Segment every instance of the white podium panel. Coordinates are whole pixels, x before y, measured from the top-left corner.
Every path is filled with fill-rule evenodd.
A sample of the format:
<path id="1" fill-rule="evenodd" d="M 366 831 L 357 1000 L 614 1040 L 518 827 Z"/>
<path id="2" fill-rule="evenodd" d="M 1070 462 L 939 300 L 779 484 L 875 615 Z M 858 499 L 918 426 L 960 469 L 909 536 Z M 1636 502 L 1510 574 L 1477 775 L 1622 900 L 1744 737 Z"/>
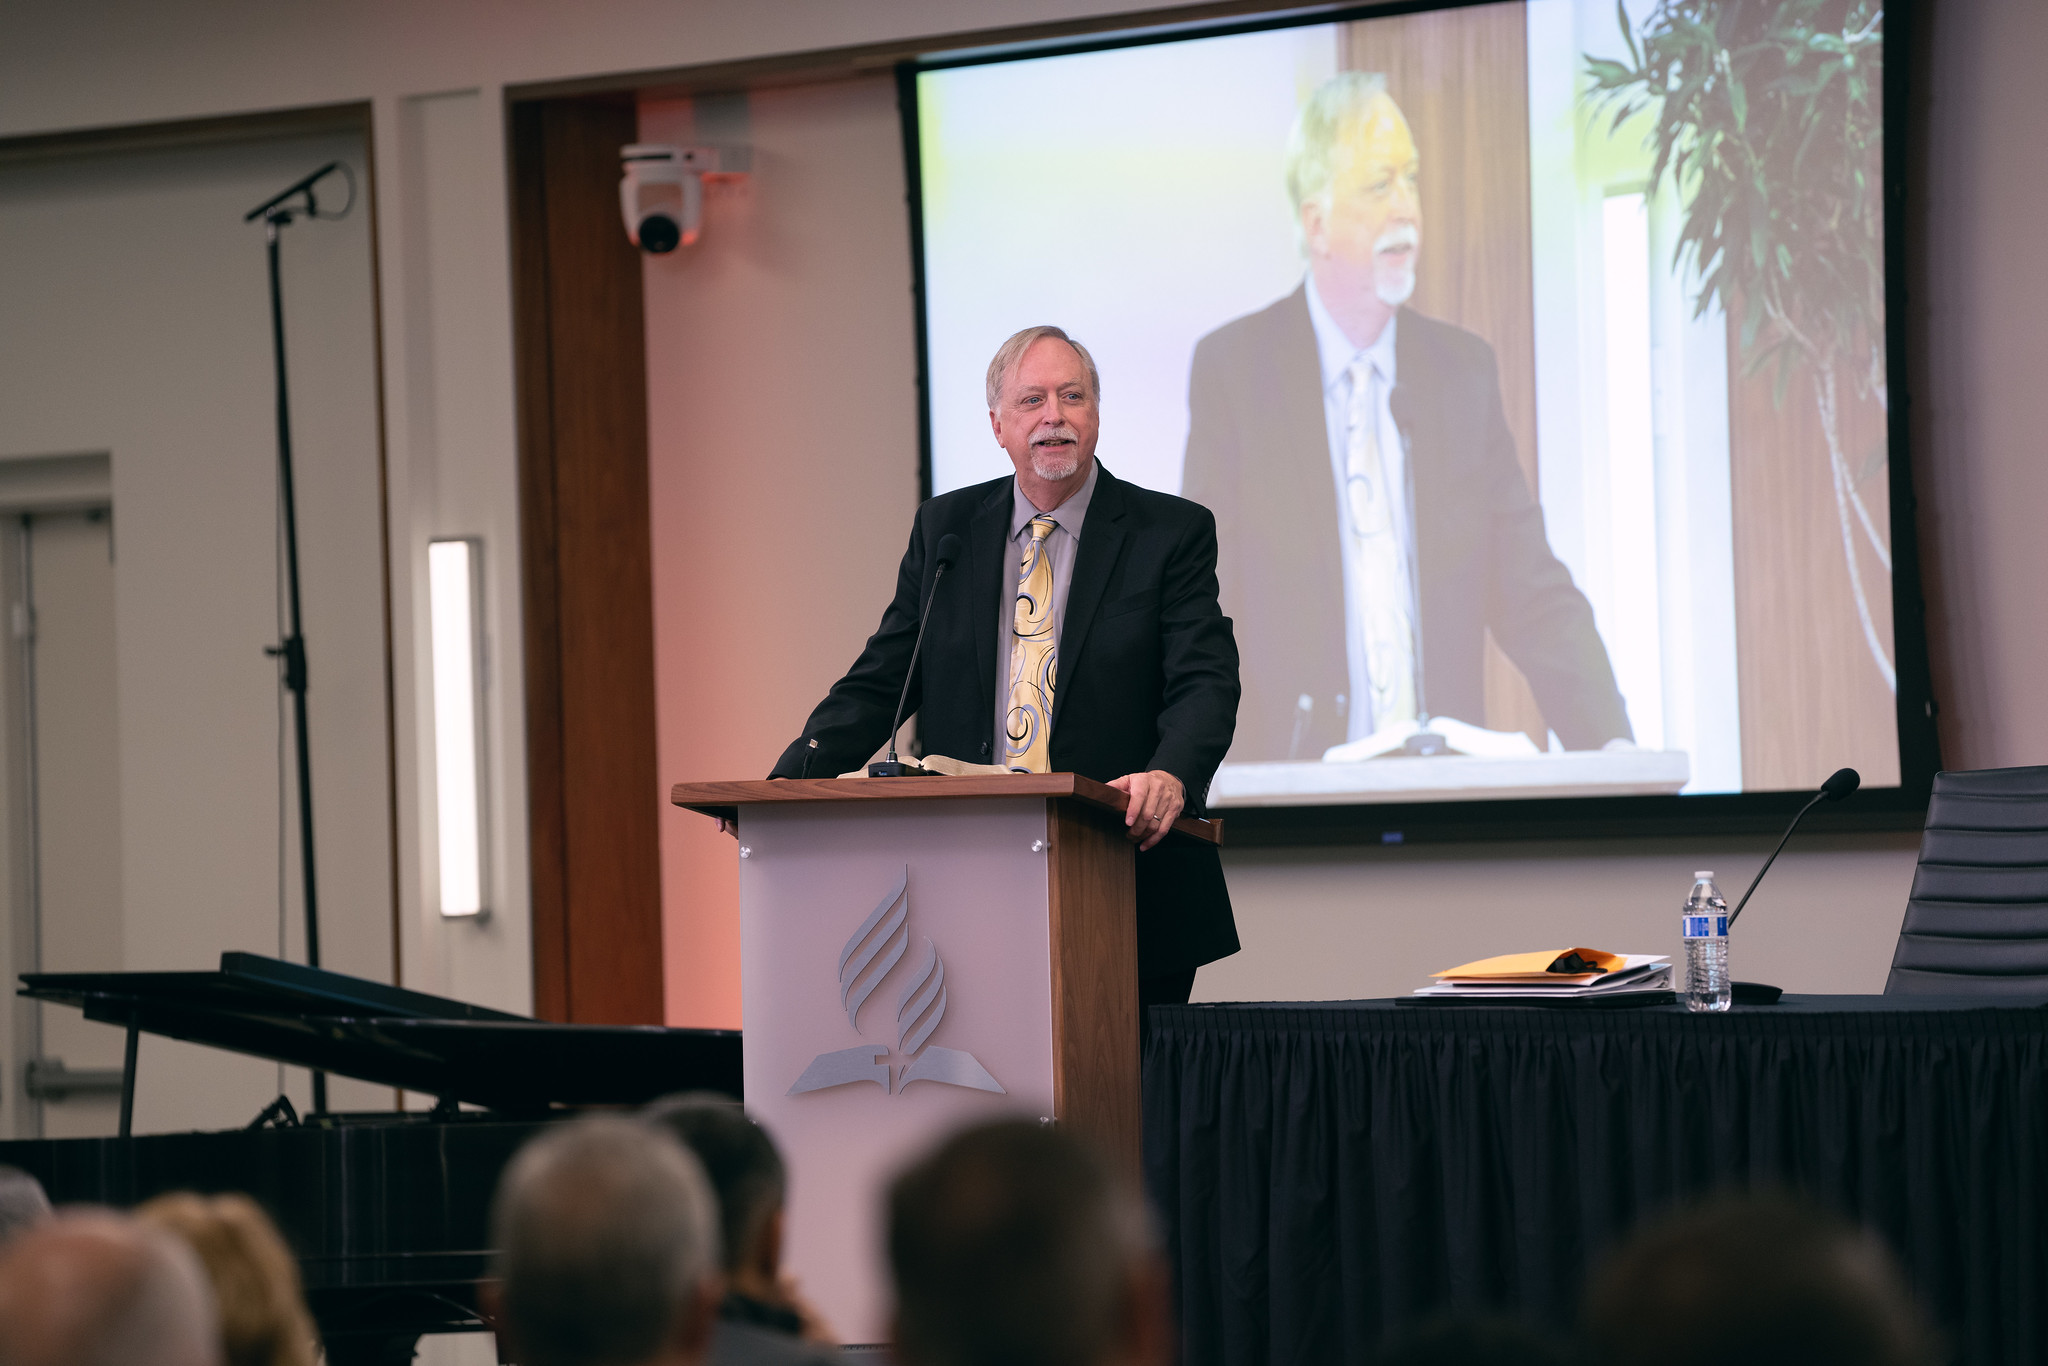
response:
<path id="1" fill-rule="evenodd" d="M 747 1110 L 775 1136 L 790 1167 L 785 1263 L 845 1342 L 887 1341 L 889 1305 L 881 1207 L 886 1181 L 901 1165 L 958 1126 L 999 1116 L 1055 1114 L 1046 800 L 1035 797 L 748 806 L 740 812 L 740 895 L 745 1085 Z"/>

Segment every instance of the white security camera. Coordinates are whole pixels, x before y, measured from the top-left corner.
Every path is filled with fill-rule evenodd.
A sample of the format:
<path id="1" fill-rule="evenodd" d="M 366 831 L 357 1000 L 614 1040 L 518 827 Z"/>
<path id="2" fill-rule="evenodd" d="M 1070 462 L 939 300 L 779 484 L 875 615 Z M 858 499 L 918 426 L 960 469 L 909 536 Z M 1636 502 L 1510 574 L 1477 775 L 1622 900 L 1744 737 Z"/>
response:
<path id="1" fill-rule="evenodd" d="M 695 244 L 701 235 L 704 180 L 736 180 L 748 173 L 749 149 L 657 144 L 631 144 L 620 149 L 624 170 L 620 188 L 622 216 L 629 239 L 644 251 L 658 255 Z"/>

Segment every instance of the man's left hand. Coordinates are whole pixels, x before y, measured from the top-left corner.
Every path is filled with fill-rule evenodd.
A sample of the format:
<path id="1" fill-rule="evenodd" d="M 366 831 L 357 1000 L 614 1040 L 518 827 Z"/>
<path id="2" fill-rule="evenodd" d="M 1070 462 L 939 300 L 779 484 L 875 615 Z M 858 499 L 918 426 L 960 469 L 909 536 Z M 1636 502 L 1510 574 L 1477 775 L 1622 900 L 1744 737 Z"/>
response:
<path id="1" fill-rule="evenodd" d="M 1167 771 L 1153 770 L 1128 775 L 1111 781 L 1109 786 L 1125 793 L 1129 799 L 1126 812 L 1127 835 L 1143 851 L 1152 849 L 1165 837 L 1185 808 L 1185 787 L 1177 777 Z"/>

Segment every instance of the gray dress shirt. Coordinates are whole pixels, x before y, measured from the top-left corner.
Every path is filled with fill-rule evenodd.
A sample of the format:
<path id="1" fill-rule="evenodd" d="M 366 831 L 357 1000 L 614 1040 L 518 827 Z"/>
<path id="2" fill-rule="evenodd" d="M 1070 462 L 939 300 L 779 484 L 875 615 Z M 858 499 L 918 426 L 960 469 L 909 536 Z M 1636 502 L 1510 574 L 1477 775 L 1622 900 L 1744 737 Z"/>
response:
<path id="1" fill-rule="evenodd" d="M 1081 489 L 1047 515 L 1034 506 L 1013 479 L 1013 511 L 1008 540 L 1003 594 L 998 612 L 997 681 L 995 704 L 995 745 L 989 762 L 1000 763 L 1009 707 L 1015 601 L 1024 548 L 1030 541 L 1029 525 L 1036 516 L 1052 515 L 1058 526 L 1047 538 L 1045 552 L 1051 563 L 1053 579 L 1053 627 L 1057 678 L 1057 652 L 1083 521 L 1098 478 L 1099 468 L 1091 459 L 1091 467 Z"/>

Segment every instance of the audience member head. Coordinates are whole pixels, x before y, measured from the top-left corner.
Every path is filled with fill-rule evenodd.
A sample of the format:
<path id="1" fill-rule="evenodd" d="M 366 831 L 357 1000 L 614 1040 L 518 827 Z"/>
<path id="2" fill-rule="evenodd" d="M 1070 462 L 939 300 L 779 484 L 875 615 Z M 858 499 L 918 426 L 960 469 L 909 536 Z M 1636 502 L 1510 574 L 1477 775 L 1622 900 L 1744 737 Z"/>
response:
<path id="1" fill-rule="evenodd" d="M 717 1210 L 698 1162 L 669 1136 L 642 1122 L 601 1116 L 552 1127 L 520 1150 L 501 1180 L 492 1215 L 499 1260 L 498 1316 L 501 1330 L 521 1366 L 678 1366 L 700 1360 L 712 1326 L 719 1293 Z"/>
<path id="2" fill-rule="evenodd" d="M 40 1182 L 28 1173 L 12 1166 L 0 1165 L 0 1246 L 4 1246 L 16 1236 L 46 1222 L 52 1215 L 52 1207 Z"/>
<path id="3" fill-rule="evenodd" d="M 220 1337 L 213 1297 L 197 1255 L 179 1239 L 127 1217 L 103 1210 L 60 1214 L 14 1240 L 0 1256 L 0 1366 L 221 1366 Z"/>
<path id="4" fill-rule="evenodd" d="M 1927 1329 L 1892 1259 L 1876 1237 L 1803 1201 L 1787 1197 L 1729 1196 L 1679 1213 L 1634 1235 L 1607 1263 L 1590 1286 L 1583 1315 L 1586 1337 L 1602 1366 L 1722 1366 L 1733 1361 L 1752 1366 L 1920 1366 L 1936 1360 Z"/>
<path id="5" fill-rule="evenodd" d="M 966 1130 L 899 1175 L 888 1192 L 888 1248 L 896 1295 L 895 1347 L 903 1366 L 1100 1366 L 1104 1363 L 1156 1363 L 1169 1358 L 1166 1282 L 1140 1196 L 1089 1145 L 1067 1133 L 1030 1122 L 1004 1122 Z"/>
<path id="6" fill-rule="evenodd" d="M 681 1141 L 699 1161 L 718 1202 L 723 1265 L 730 1287 L 755 1298 L 769 1298 L 776 1292 L 780 1266 L 787 1181 L 784 1161 L 769 1134 L 745 1115 L 740 1103 L 715 1093 L 697 1092 L 663 1099 L 650 1106 L 644 1116 Z"/>
<path id="7" fill-rule="evenodd" d="M 1572 1366 L 1576 1358 L 1566 1345 L 1517 1320 L 1490 1316 L 1447 1316 L 1390 1337 L 1374 1358 L 1375 1366 Z"/>
<path id="8" fill-rule="evenodd" d="M 240 1193 L 205 1196 L 182 1192 L 157 1197 L 137 1208 L 136 1217 L 144 1223 L 182 1238 L 198 1255 L 211 1284 L 218 1306 L 225 1366 L 315 1366 L 317 1334 L 303 1299 L 297 1263 L 275 1226 L 256 1203 Z"/>

